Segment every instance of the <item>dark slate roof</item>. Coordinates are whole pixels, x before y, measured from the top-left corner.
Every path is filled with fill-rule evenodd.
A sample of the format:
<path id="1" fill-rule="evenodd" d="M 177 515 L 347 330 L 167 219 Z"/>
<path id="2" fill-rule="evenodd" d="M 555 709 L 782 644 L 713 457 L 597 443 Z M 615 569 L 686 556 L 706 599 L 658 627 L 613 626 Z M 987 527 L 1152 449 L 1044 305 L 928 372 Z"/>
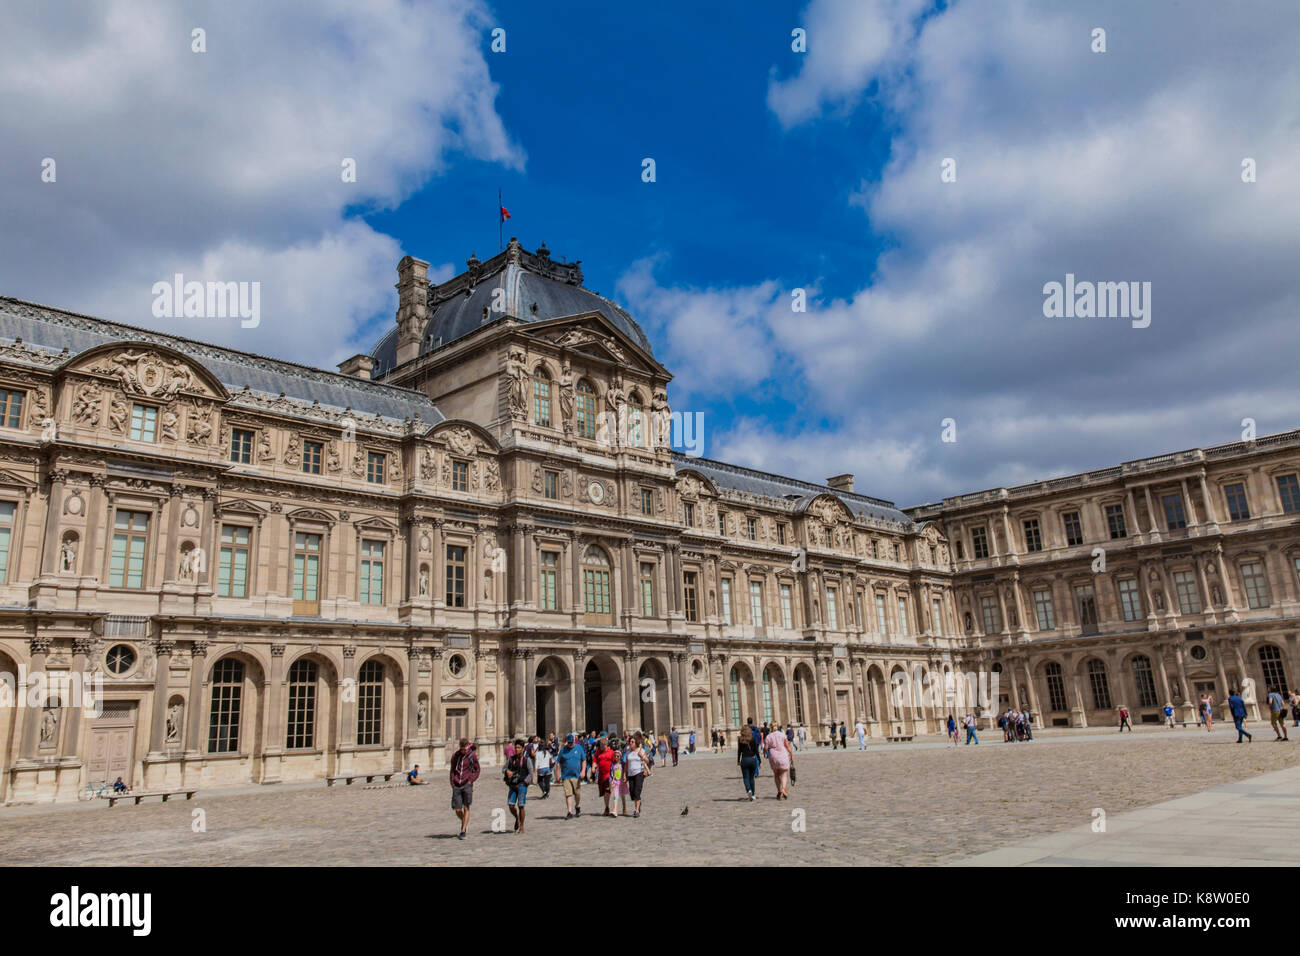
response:
<path id="1" fill-rule="evenodd" d="M 25 345 L 57 351 L 67 350 L 71 357 L 105 343 L 130 341 L 145 342 L 172 348 L 207 368 L 230 392 L 242 391 L 246 384 L 252 391 L 276 398 L 281 392 L 290 399 L 378 416 L 400 422 L 415 416 L 433 426 L 445 418 L 428 396 L 418 391 L 380 384 L 333 372 L 204 343 L 0 296 L 0 339 L 21 339 Z"/>
<path id="2" fill-rule="evenodd" d="M 796 512 L 803 512 L 818 495 L 827 494 L 838 499 L 854 514 L 878 521 L 895 523 L 907 530 L 916 530 L 912 520 L 891 502 L 852 492 L 840 491 L 827 486 L 763 472 L 709 459 L 689 456 L 675 451 L 672 459 L 677 470 L 695 470 L 707 477 L 717 488 L 791 501 Z"/>
<path id="3" fill-rule="evenodd" d="M 430 287 L 428 306 L 430 315 L 421 349 L 422 355 L 451 343 L 506 315 L 530 323 L 594 312 L 598 312 L 647 354 L 654 355 L 649 338 L 628 312 L 610 300 L 582 286 L 581 263 L 559 263 L 552 261 L 544 245 L 535 253 L 526 252 L 513 237 L 507 249 L 483 263 L 471 257 L 466 271 L 441 284 Z M 394 325 L 379 341 L 370 353 L 376 360 L 376 375 L 392 370 L 396 360 L 397 329 Z M 504 313 L 493 312 L 493 299 L 497 289 L 504 289 Z"/>

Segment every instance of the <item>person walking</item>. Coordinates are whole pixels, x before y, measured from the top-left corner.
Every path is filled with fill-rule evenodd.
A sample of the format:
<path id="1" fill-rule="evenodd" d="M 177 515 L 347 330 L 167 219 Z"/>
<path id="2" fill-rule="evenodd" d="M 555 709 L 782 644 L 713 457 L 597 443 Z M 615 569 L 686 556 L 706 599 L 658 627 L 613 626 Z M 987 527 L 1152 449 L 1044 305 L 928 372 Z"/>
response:
<path id="1" fill-rule="evenodd" d="M 593 758 L 596 770 L 598 793 L 603 799 L 604 803 L 603 816 L 615 816 L 610 807 L 611 787 L 611 770 L 616 761 L 617 757 L 612 747 L 608 745 L 603 737 L 597 743 Z"/>
<path id="2" fill-rule="evenodd" d="M 742 777 L 749 801 L 755 801 L 755 777 L 758 765 L 759 747 L 751 726 L 747 723 L 741 730 L 738 742 L 737 761 L 742 773 Z"/>
<path id="3" fill-rule="evenodd" d="M 836 749 L 837 742 L 836 727 L 836 721 L 832 719 L 830 722 L 830 741 L 832 746 L 832 750 Z"/>
<path id="4" fill-rule="evenodd" d="M 972 714 L 967 713 L 964 723 L 966 735 L 965 744 L 970 745 L 973 741 L 977 746 L 979 742 L 976 731 L 975 720 Z"/>
<path id="5" fill-rule="evenodd" d="M 803 726 L 800 726 L 797 734 L 798 740 L 798 749 L 803 750 L 806 746 L 807 735 L 806 730 Z"/>
<path id="6" fill-rule="evenodd" d="M 503 778 L 508 788 L 508 806 L 515 821 L 514 832 L 518 834 L 524 833 L 525 815 L 525 807 L 528 788 L 535 778 L 535 764 L 533 758 L 526 749 L 524 739 L 515 740 L 513 755 L 507 760 L 503 773 Z"/>
<path id="7" fill-rule="evenodd" d="M 1230 689 L 1228 701 L 1229 709 L 1238 733 L 1237 743 L 1241 743 L 1243 735 L 1253 743 L 1253 736 L 1248 732 L 1244 730 L 1244 724 L 1247 714 L 1246 708 L 1243 700 L 1234 689 Z"/>
<path id="8" fill-rule="evenodd" d="M 711 750 L 714 754 L 718 752 L 719 740 L 719 735 L 717 729 L 711 729 Z"/>
<path id="9" fill-rule="evenodd" d="M 553 756 L 548 743 L 544 741 L 538 744 L 534 752 L 534 758 L 537 775 L 537 780 L 542 799 L 548 798 L 552 780 L 552 774 Z"/>
<path id="10" fill-rule="evenodd" d="M 623 757 L 623 764 L 629 794 L 633 802 L 633 818 L 639 818 L 640 814 L 644 781 L 651 773 L 646 754 L 643 748 L 643 740 L 638 734 L 634 740 L 633 746 L 628 748 Z"/>
<path id="11" fill-rule="evenodd" d="M 865 750 L 866 729 L 862 721 L 859 719 L 855 725 L 855 731 L 858 739 L 860 751 Z"/>
<path id="12" fill-rule="evenodd" d="M 1300 689 L 1296 689 L 1292 691 L 1290 698 L 1291 714 L 1293 721 L 1293 727 L 1300 727 Z"/>
<path id="13" fill-rule="evenodd" d="M 1126 707 L 1121 705 L 1119 708 L 1119 715 L 1120 719 L 1119 732 L 1122 733 L 1126 727 L 1131 734 L 1132 728 L 1129 719 L 1129 713 Z"/>
<path id="14" fill-rule="evenodd" d="M 466 839 L 474 783 L 479 777 L 481 768 L 473 745 L 466 736 L 459 739 L 459 748 L 453 753 L 450 763 L 450 782 L 452 790 L 452 808 L 462 824 L 457 838 L 462 840 Z"/>
<path id="15" fill-rule="evenodd" d="M 947 728 L 948 736 L 954 747 L 957 746 L 959 742 L 958 738 L 957 725 L 953 715 L 949 714 L 947 718 Z"/>
<path id="16" fill-rule="evenodd" d="M 1214 699 L 1213 694 L 1208 694 L 1205 698 L 1205 725 L 1207 732 L 1212 732 L 1213 714 L 1213 709 Z"/>
<path id="17" fill-rule="evenodd" d="M 675 728 L 670 731 L 669 740 L 670 748 L 672 759 L 672 764 L 675 768 L 678 764 L 678 760 L 680 737 L 678 732 Z"/>
<path id="18" fill-rule="evenodd" d="M 847 722 L 841 720 L 839 729 L 841 749 L 847 750 Z"/>
<path id="19" fill-rule="evenodd" d="M 574 733 L 566 735 L 565 745 L 560 749 L 556 759 L 560 772 L 561 784 L 565 798 L 567 814 L 565 819 L 569 820 L 581 815 L 580 800 L 580 787 L 587 770 L 586 750 L 576 739 Z"/>
<path id="20" fill-rule="evenodd" d="M 659 740 L 660 763 L 666 767 L 668 758 L 668 740 L 666 736 L 661 734 Z"/>
<path id="21" fill-rule="evenodd" d="M 696 733 L 693 729 L 689 734 L 687 754 L 694 755 L 696 751 Z"/>
<path id="22" fill-rule="evenodd" d="M 1165 720 L 1165 724 L 1168 729 L 1174 729 L 1175 725 L 1174 712 L 1172 705 L 1167 701 L 1163 709 Z"/>
<path id="23" fill-rule="evenodd" d="M 765 739 L 767 757 L 771 768 L 776 786 L 776 799 L 788 798 L 788 786 L 792 761 L 792 756 L 787 738 L 783 733 L 772 732 Z"/>
<path id="24" fill-rule="evenodd" d="M 1270 709 L 1270 722 L 1276 736 L 1276 740 L 1285 741 L 1289 739 L 1285 722 L 1286 716 L 1286 704 L 1277 687 L 1268 687 L 1267 699 Z"/>

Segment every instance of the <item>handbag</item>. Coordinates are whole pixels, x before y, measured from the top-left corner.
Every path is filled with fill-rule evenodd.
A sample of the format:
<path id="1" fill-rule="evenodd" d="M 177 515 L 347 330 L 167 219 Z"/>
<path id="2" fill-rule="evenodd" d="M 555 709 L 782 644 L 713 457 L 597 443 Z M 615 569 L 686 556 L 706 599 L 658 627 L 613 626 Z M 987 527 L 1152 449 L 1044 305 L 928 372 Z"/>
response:
<path id="1" fill-rule="evenodd" d="M 797 783 L 797 777 L 796 770 L 793 764 L 791 764 L 790 769 L 790 783 Z"/>

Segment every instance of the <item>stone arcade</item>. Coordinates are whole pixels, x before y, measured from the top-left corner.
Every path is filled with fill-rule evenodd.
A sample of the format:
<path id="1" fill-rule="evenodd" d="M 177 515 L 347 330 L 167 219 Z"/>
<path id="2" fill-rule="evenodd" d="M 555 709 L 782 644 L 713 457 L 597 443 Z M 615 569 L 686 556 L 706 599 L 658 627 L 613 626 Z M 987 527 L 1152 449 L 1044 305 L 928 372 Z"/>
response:
<path id="1" fill-rule="evenodd" d="M 820 741 L 829 720 L 863 720 L 872 735 L 935 733 L 947 712 L 1027 705 L 1042 725 L 1109 723 L 1118 704 L 1151 721 L 1167 699 L 1189 716 L 1191 699 L 1251 680 L 1254 688 L 1295 680 L 1300 589 L 1300 432 L 1148 459 L 1053 481 L 964 495 L 909 509 L 856 492 L 849 474 L 819 484 L 673 453 L 661 443 L 669 376 L 631 315 L 583 287 L 581 268 L 511 244 L 442 284 L 429 284 L 426 262 L 399 262 L 397 323 L 372 351 L 327 372 L 0 297 L 0 667 L 14 706 L 0 707 L 0 801 L 72 800 L 86 784 L 122 777 L 147 788 L 311 779 L 356 770 L 443 766 L 450 742 L 468 734 L 491 762 L 512 734 L 610 727 L 735 732 L 747 717 L 803 724 Z M 57 691 L 26 703 L 37 674 L 53 688 L 79 681 L 103 687 L 101 708 Z M 999 701 L 974 700 L 963 674 L 997 673 Z M 1093 572 L 1094 548 L 1106 549 L 1105 570 Z"/>

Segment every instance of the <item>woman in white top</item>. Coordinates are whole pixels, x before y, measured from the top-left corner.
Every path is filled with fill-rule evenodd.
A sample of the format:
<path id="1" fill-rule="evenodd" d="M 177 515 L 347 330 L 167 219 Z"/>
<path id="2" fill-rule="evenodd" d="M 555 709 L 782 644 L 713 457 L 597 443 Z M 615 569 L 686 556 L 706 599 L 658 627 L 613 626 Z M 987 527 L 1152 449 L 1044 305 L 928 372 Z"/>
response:
<path id="1" fill-rule="evenodd" d="M 548 798 L 552 775 L 552 755 L 545 741 L 538 745 L 534 755 L 538 783 L 543 799 Z"/>
<path id="2" fill-rule="evenodd" d="M 650 773 L 648 758 L 643 748 L 643 740 L 638 733 L 629 747 L 625 751 L 622 759 L 625 770 L 625 774 L 630 796 L 634 803 L 633 818 L 639 818 L 642 796 L 642 787 L 645 779 Z"/>

